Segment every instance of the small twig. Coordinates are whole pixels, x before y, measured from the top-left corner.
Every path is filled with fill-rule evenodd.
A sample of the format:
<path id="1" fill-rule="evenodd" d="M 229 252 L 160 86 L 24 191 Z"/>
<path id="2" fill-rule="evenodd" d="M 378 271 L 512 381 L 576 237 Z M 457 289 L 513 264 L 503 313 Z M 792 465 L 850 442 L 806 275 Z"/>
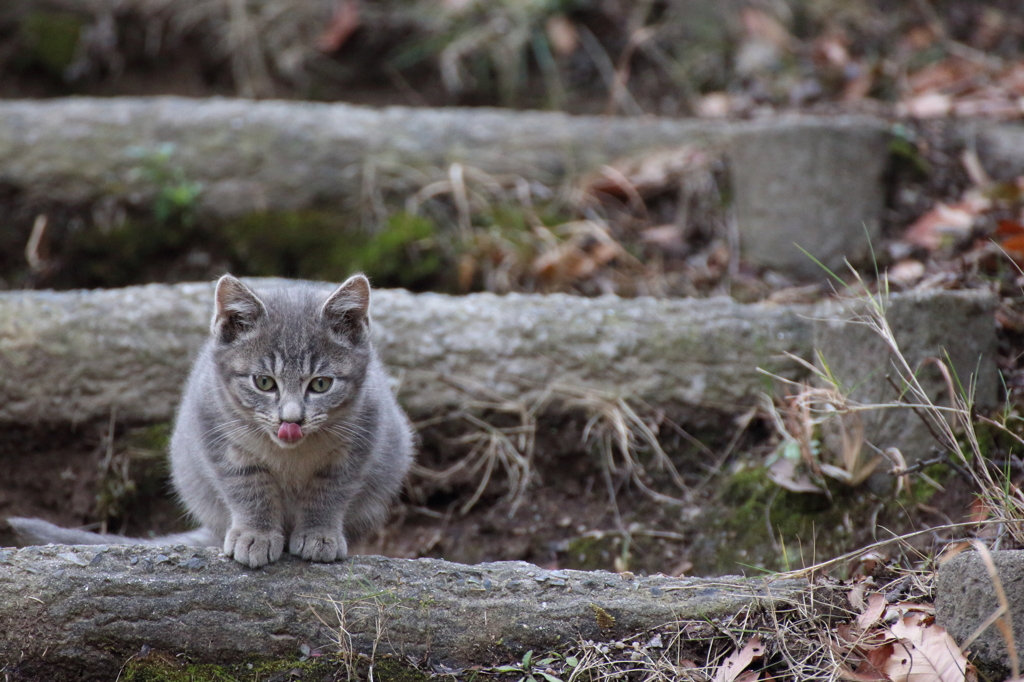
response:
<path id="1" fill-rule="evenodd" d="M 906 540 L 928 534 L 932 534 L 944 530 L 976 528 L 983 525 L 991 525 L 1001 523 L 997 520 L 963 522 L 928 528 L 881 540 L 826 561 L 799 570 L 775 574 L 772 579 L 796 578 L 816 574 L 838 564 L 843 564 L 864 554 L 892 543 Z"/>
<path id="2" fill-rule="evenodd" d="M 656 35 L 657 29 L 653 27 L 647 27 L 636 30 L 632 33 L 628 42 L 620 56 L 605 114 L 611 116 L 615 114 L 616 105 L 623 101 L 625 96 L 628 92 L 628 82 L 630 75 L 632 58 L 638 47 Z"/>
<path id="3" fill-rule="evenodd" d="M 36 275 L 44 269 L 45 261 L 40 254 L 40 249 L 42 241 L 48 222 L 48 217 L 44 214 L 40 214 L 35 219 L 30 236 L 25 248 L 25 256 L 31 272 Z"/>
<path id="4" fill-rule="evenodd" d="M 404 94 L 408 98 L 410 106 L 423 107 L 428 107 L 429 103 L 427 99 L 416 90 L 401 73 L 399 70 L 389 63 L 384 63 L 383 70 L 385 74 L 398 91 Z"/>
<path id="5" fill-rule="evenodd" d="M 927 0 L 915 0 L 915 4 L 932 29 L 949 52 L 956 56 L 979 64 L 987 68 L 997 69 L 1002 68 L 1004 63 L 1002 59 L 993 56 L 951 38 L 941 18 Z"/>
<path id="6" fill-rule="evenodd" d="M 580 25 L 579 31 L 582 46 L 595 65 L 598 71 L 615 102 L 625 110 L 628 115 L 639 116 L 644 114 L 643 110 L 632 96 L 627 87 L 623 87 L 620 92 L 616 86 L 617 79 L 617 73 L 613 62 L 592 32 L 585 26 Z"/>
<path id="7" fill-rule="evenodd" d="M 116 413 L 117 409 L 114 405 L 111 410 L 106 440 L 106 450 L 104 458 L 101 462 L 100 466 L 101 472 L 101 480 L 105 481 L 110 472 L 110 468 L 113 460 L 114 452 L 114 433 L 116 425 Z M 100 534 L 106 534 L 108 530 L 107 526 L 108 522 L 108 513 L 105 513 L 100 525 Z"/>
<path id="8" fill-rule="evenodd" d="M 890 473 L 897 477 L 913 473 L 917 473 L 930 466 L 938 464 L 949 464 L 948 453 L 945 452 L 937 456 L 926 460 L 921 460 L 912 465 L 894 468 Z"/>
<path id="9" fill-rule="evenodd" d="M 467 190 L 464 178 L 464 170 L 462 164 L 455 162 L 449 166 L 449 177 L 451 184 L 452 194 L 456 205 L 458 217 L 458 222 L 461 234 L 464 238 L 468 239 L 471 233 L 471 214 Z"/>
<path id="10" fill-rule="evenodd" d="M 932 423 L 923 412 L 918 405 L 907 402 L 904 396 L 905 392 L 897 385 L 890 375 L 887 374 L 885 378 L 888 383 L 893 387 L 897 394 L 897 400 L 911 408 L 915 414 L 919 417 L 935 440 L 949 450 L 955 449 L 936 432 Z"/>

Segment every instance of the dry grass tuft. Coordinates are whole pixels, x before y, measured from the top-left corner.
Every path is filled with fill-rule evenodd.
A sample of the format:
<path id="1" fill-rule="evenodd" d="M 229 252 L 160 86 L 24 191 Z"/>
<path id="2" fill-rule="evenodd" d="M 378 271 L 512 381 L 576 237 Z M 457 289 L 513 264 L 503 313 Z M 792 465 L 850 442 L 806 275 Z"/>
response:
<path id="1" fill-rule="evenodd" d="M 828 477 L 854 487 L 866 481 L 883 460 L 882 456 L 867 457 L 863 423 L 859 413 L 866 408 L 850 400 L 837 388 L 817 388 L 779 378 L 796 389 L 795 394 L 785 396 L 781 401 L 781 409 L 765 396 L 761 403 L 782 440 L 770 465 L 770 476 L 778 484 L 792 491 L 828 493 L 823 477 Z M 829 455 L 835 453 L 837 463 L 829 462 Z M 802 359 L 794 358 L 806 364 Z"/>
<path id="2" fill-rule="evenodd" d="M 917 368 L 911 367 L 902 352 L 886 317 L 886 291 L 883 278 L 883 295 L 867 296 L 868 312 L 854 322 L 866 325 L 883 339 L 892 353 L 894 369 L 898 375 L 897 382 L 904 387 L 907 398 L 906 405 L 923 414 L 940 444 L 945 448 L 959 465 L 968 470 L 993 516 L 1001 527 L 1000 535 L 1007 534 L 1017 546 L 1024 546 L 1024 492 L 1003 472 L 991 467 L 981 445 L 976 428 L 977 421 L 983 421 L 999 429 L 1020 443 L 1024 441 L 1003 422 L 976 417 L 974 407 L 973 384 L 962 385 L 952 372 L 947 362 L 940 358 L 930 358 L 926 362 L 935 365 L 944 378 L 952 404 L 947 407 L 936 405 L 918 380 Z"/>
<path id="3" fill-rule="evenodd" d="M 469 452 L 452 465 L 442 470 L 434 470 L 417 464 L 413 465 L 412 474 L 435 484 L 446 484 L 458 478 L 467 476 L 477 479 L 475 491 L 467 501 L 462 504 L 459 511 L 464 515 L 476 505 L 486 490 L 496 469 L 500 468 L 505 475 L 507 490 L 503 502 L 509 505 L 509 515 L 515 514 L 536 474 L 533 463 L 536 429 L 536 415 L 521 403 L 510 401 L 471 401 L 455 414 L 416 425 L 421 429 L 442 421 L 457 422 L 468 429 L 455 443 L 469 447 Z M 481 413 L 511 415 L 519 420 L 519 425 L 499 428 L 477 415 Z"/>
<path id="4" fill-rule="evenodd" d="M 533 397 L 526 402 L 505 399 L 491 390 L 480 387 L 459 386 L 467 395 L 467 401 L 454 413 L 416 424 L 421 431 L 442 424 L 465 429 L 453 442 L 469 450 L 452 465 L 440 470 L 414 464 L 412 474 L 434 484 L 444 485 L 469 477 L 476 482 L 474 492 L 460 507 L 460 513 L 466 514 L 479 502 L 498 470 L 504 475 L 506 492 L 501 502 L 509 506 L 509 515 L 515 514 L 537 474 L 534 463 L 538 417 L 583 413 L 586 420 L 580 438 L 597 455 L 610 500 L 615 503 L 617 489 L 623 481 L 629 481 L 656 502 L 676 505 L 683 504 L 688 491 L 684 480 L 659 441 L 658 424 L 665 420 L 651 409 L 627 397 L 570 384 L 554 384 L 532 393 Z M 649 482 L 652 471 L 666 477 L 681 496 L 667 495 L 652 488 Z M 510 418 L 516 423 L 506 426 L 495 425 Z"/>
<path id="5" fill-rule="evenodd" d="M 367 584 L 358 589 L 356 595 L 344 594 L 339 598 L 332 596 L 301 595 L 310 601 L 310 609 L 314 615 L 332 634 L 332 641 L 338 661 L 346 672 L 348 680 L 358 679 L 358 664 L 361 658 L 365 658 L 369 666 L 368 679 L 372 680 L 378 649 L 387 637 L 389 621 L 397 608 L 411 608 L 404 606 L 387 591 L 379 591 Z M 354 641 L 357 636 L 367 637 L 367 633 L 372 633 L 372 646 L 369 656 L 360 653 Z M 317 610 L 317 605 L 327 605 L 331 612 L 325 616 Z"/>
<path id="6" fill-rule="evenodd" d="M 783 441 L 777 452 L 788 466 L 777 466 L 776 482 L 792 489 L 825 489 L 820 484 L 822 474 L 853 486 L 865 481 L 886 458 L 894 465 L 891 472 L 898 480 L 898 491 L 908 486 L 909 472 L 921 474 L 918 467 L 909 467 L 896 448 L 882 448 L 865 440 L 860 415 L 866 411 L 895 409 L 913 413 L 924 422 L 953 465 L 970 476 L 990 516 L 997 521 L 998 529 L 994 543 L 998 547 L 1006 538 L 1017 547 L 1024 546 L 1024 492 L 1012 479 L 1008 471 L 999 470 L 988 461 L 977 432 L 979 423 L 992 427 L 1023 446 L 1024 440 L 1010 427 L 1008 415 L 999 421 L 974 413 L 974 383 L 962 384 L 944 358 L 931 357 L 915 368 L 908 362 L 886 317 L 888 302 L 887 279 L 881 278 L 879 294 L 872 294 L 857 272 L 851 269 L 863 308 L 848 323 L 865 325 L 882 339 L 891 353 L 890 382 L 900 393 L 900 400 L 891 403 L 862 404 L 850 399 L 840 382 L 831 372 L 824 358 L 819 358 L 820 366 L 792 356 L 812 372 L 821 387 L 814 388 L 773 375 L 769 375 L 795 391 L 777 407 L 767 400 L 765 408 Z M 949 406 L 935 404 L 917 376 L 924 365 L 933 365 L 940 373 L 951 397 Z M 830 442 L 839 455 L 839 467 L 823 461 L 823 449 Z M 865 449 L 873 450 L 875 456 L 865 456 Z"/>
<path id="7" fill-rule="evenodd" d="M 649 470 L 665 472 L 679 491 L 685 494 L 687 486 L 660 443 L 652 420 L 643 418 L 627 397 L 593 389 L 564 385 L 555 385 L 549 391 L 550 399 L 568 410 L 582 410 L 587 417 L 582 437 L 599 455 L 610 499 L 615 500 L 613 478 L 627 478 L 648 496 L 657 501 L 670 504 L 685 504 L 684 500 L 655 491 L 644 481 Z M 644 465 L 640 453 L 650 454 L 652 465 Z"/>

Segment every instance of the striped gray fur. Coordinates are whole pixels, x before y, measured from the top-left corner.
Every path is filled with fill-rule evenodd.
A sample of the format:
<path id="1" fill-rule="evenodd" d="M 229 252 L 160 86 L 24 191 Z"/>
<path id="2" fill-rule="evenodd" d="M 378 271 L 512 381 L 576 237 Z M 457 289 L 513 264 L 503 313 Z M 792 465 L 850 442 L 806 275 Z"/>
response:
<path id="1" fill-rule="evenodd" d="M 8 519 L 22 538 L 32 543 L 117 544 L 155 544 L 164 542 L 219 546 L 239 562 L 256 568 L 278 559 L 284 550 L 312 561 L 330 562 L 347 556 L 348 539 L 378 528 L 386 519 L 413 459 L 413 439 L 409 422 L 392 394 L 386 373 L 371 344 L 369 330 L 369 283 L 361 274 L 351 277 L 328 297 L 316 286 L 303 283 L 274 283 L 251 288 L 227 274 L 217 284 L 211 336 L 195 362 L 184 391 L 170 445 L 172 476 L 175 491 L 200 529 L 180 535 L 143 540 L 64 529 L 37 519 Z"/>

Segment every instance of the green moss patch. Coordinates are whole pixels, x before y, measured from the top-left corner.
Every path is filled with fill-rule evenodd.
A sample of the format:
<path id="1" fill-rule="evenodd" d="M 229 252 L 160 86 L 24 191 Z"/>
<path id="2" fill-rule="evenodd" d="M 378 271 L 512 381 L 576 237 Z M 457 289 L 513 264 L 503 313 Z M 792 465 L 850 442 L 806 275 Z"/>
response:
<path id="1" fill-rule="evenodd" d="M 865 491 L 831 484 L 830 495 L 792 492 L 781 488 L 771 481 L 765 468 L 747 467 L 734 472 L 723 484 L 722 493 L 693 524 L 699 529 L 691 554 L 694 575 L 712 575 L 784 571 L 797 569 L 842 553 L 853 538 L 847 519 L 872 503 Z"/>
<path id="2" fill-rule="evenodd" d="M 24 19 L 21 25 L 21 41 L 23 48 L 20 57 L 24 65 L 39 65 L 55 76 L 63 76 L 65 70 L 74 61 L 80 35 L 85 23 L 80 17 L 67 13 L 38 11 L 29 13 Z"/>
<path id="3" fill-rule="evenodd" d="M 349 680 L 368 679 L 371 666 L 369 659 L 359 657 L 350 661 L 335 655 L 316 656 L 290 660 L 254 661 L 246 663 L 221 664 L 207 663 L 200 664 L 184 662 L 178 658 L 152 651 L 148 655 L 128 661 L 120 677 L 126 682 L 289 682 L 293 680 Z M 393 658 L 383 657 L 373 661 L 373 678 L 385 682 L 425 682 L 431 677 L 428 673 Z"/>
<path id="4" fill-rule="evenodd" d="M 385 228 L 372 235 L 353 228 L 356 221 L 354 216 L 322 211 L 298 211 L 289 213 L 255 213 L 228 223 L 223 231 L 234 252 L 234 261 L 244 264 L 245 275 L 281 276 L 338 281 L 355 271 L 363 271 L 379 286 L 396 286 L 412 288 L 437 274 L 442 269 L 442 259 L 437 247 L 435 225 L 429 219 L 405 213 L 392 214 Z"/>

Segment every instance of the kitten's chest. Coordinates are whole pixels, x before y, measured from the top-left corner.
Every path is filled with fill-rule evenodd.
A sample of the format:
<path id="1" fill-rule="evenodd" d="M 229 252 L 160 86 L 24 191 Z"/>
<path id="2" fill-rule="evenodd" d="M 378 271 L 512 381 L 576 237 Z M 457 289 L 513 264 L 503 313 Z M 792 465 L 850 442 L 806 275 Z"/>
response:
<path id="1" fill-rule="evenodd" d="M 346 459 L 346 450 L 338 444 L 332 444 L 334 447 L 319 447 L 303 449 L 298 448 L 284 451 L 268 452 L 261 459 L 268 465 L 277 484 L 286 499 L 299 498 L 306 494 L 315 478 L 323 475 L 324 471 L 335 467 L 338 462 Z"/>

